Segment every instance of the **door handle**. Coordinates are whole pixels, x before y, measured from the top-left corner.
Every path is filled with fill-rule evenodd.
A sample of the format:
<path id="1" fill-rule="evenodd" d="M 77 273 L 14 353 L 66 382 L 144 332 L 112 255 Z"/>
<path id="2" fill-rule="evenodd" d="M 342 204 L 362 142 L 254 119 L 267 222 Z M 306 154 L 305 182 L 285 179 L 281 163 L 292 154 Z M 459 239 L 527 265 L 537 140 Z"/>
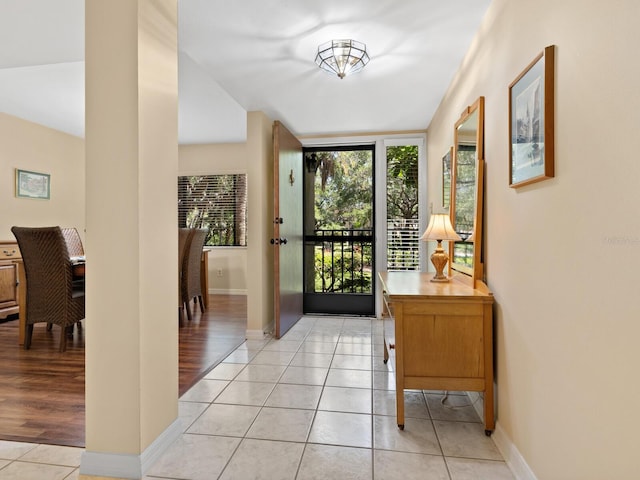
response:
<path id="1" fill-rule="evenodd" d="M 273 238 L 269 240 L 272 245 L 280 245 L 278 244 L 286 245 L 287 243 L 287 239 L 285 238 Z"/>

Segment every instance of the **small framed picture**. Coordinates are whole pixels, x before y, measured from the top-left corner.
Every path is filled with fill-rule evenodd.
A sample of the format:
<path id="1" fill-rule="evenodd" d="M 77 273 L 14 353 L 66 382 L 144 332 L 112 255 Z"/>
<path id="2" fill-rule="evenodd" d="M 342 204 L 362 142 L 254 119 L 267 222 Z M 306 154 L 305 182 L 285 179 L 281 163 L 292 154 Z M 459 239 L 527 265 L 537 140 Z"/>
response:
<path id="1" fill-rule="evenodd" d="M 453 155 L 453 147 L 450 147 L 446 154 L 442 157 L 442 205 L 445 209 L 449 208 L 450 204 L 451 178 L 451 159 Z"/>
<path id="2" fill-rule="evenodd" d="M 509 86 L 509 103 L 510 175 L 509 186 L 515 188 L 554 177 L 554 45 L 545 48 Z"/>
<path id="3" fill-rule="evenodd" d="M 17 169 L 15 170 L 16 184 L 16 197 L 43 199 L 50 199 L 50 175 L 46 174 Z"/>

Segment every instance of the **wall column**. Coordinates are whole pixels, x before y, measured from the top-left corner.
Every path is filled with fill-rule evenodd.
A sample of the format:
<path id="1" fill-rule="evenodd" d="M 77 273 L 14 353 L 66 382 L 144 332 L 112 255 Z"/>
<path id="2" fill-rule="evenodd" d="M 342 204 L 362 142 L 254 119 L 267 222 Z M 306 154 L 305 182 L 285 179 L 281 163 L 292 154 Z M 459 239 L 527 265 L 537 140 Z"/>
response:
<path id="1" fill-rule="evenodd" d="M 248 123 L 247 132 L 247 141 L 248 205 L 247 290 L 247 339 L 263 339 L 265 331 L 274 330 L 273 247 L 268 241 L 273 235 L 273 148 L 272 121 L 263 112 L 249 112 L 247 116 Z"/>
<path id="2" fill-rule="evenodd" d="M 177 168 L 178 164 L 177 111 L 177 0 L 91 0 L 85 2 L 86 166 L 86 254 L 87 258 L 86 355 L 86 448 L 81 465 L 81 474 L 122 478 L 141 478 L 148 467 L 180 433 L 177 406 L 178 393 L 177 252 Z"/>

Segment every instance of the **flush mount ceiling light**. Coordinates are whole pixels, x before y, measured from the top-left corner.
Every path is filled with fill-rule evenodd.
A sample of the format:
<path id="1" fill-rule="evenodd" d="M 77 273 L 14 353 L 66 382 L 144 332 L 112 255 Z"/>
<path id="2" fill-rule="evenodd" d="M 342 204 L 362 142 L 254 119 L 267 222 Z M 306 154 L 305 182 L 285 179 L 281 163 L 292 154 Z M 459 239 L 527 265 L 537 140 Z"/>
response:
<path id="1" fill-rule="evenodd" d="M 360 42 L 353 40 L 333 40 L 323 44 L 318 47 L 318 52 L 315 59 L 315 63 L 322 69 L 330 73 L 335 74 L 342 79 L 347 75 L 362 70 L 369 61 L 369 56 L 366 50 L 366 45 Z"/>

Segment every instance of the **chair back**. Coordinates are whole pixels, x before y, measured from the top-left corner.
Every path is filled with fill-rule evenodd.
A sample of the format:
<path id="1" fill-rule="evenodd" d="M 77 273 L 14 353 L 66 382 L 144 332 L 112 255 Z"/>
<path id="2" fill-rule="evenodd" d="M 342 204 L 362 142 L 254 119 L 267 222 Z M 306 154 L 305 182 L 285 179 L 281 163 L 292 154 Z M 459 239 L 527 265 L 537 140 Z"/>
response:
<path id="1" fill-rule="evenodd" d="M 178 296 L 179 304 L 181 303 L 182 295 L 183 271 L 184 261 L 186 253 L 187 247 L 191 240 L 191 236 L 194 230 L 190 228 L 179 228 L 179 233 L 178 238 L 179 242 L 178 247 L 178 252 L 179 282 Z"/>
<path id="2" fill-rule="evenodd" d="M 84 318 L 84 292 L 74 291 L 72 267 L 66 242 L 60 227 L 41 227 L 37 228 L 19 227 L 15 226 L 11 229 L 18 242 L 21 253 L 27 281 L 27 325 L 42 322 L 53 323 L 64 327 Z"/>
<path id="3" fill-rule="evenodd" d="M 200 267 L 203 247 L 208 231 L 207 229 L 191 229 L 192 231 L 190 240 L 186 247 L 182 272 L 182 298 L 184 302 L 188 302 L 192 298 L 202 295 L 200 271 Z"/>
<path id="4" fill-rule="evenodd" d="M 70 257 L 80 257 L 85 255 L 82 242 L 79 234 L 76 228 L 72 227 L 66 228 L 61 228 L 67 247 Z"/>
<path id="5" fill-rule="evenodd" d="M 180 275 L 182 271 L 187 247 L 191 239 L 191 236 L 194 230 L 190 228 L 179 228 L 179 234 L 178 238 L 179 242 L 178 246 L 179 260 L 179 269 Z"/>

